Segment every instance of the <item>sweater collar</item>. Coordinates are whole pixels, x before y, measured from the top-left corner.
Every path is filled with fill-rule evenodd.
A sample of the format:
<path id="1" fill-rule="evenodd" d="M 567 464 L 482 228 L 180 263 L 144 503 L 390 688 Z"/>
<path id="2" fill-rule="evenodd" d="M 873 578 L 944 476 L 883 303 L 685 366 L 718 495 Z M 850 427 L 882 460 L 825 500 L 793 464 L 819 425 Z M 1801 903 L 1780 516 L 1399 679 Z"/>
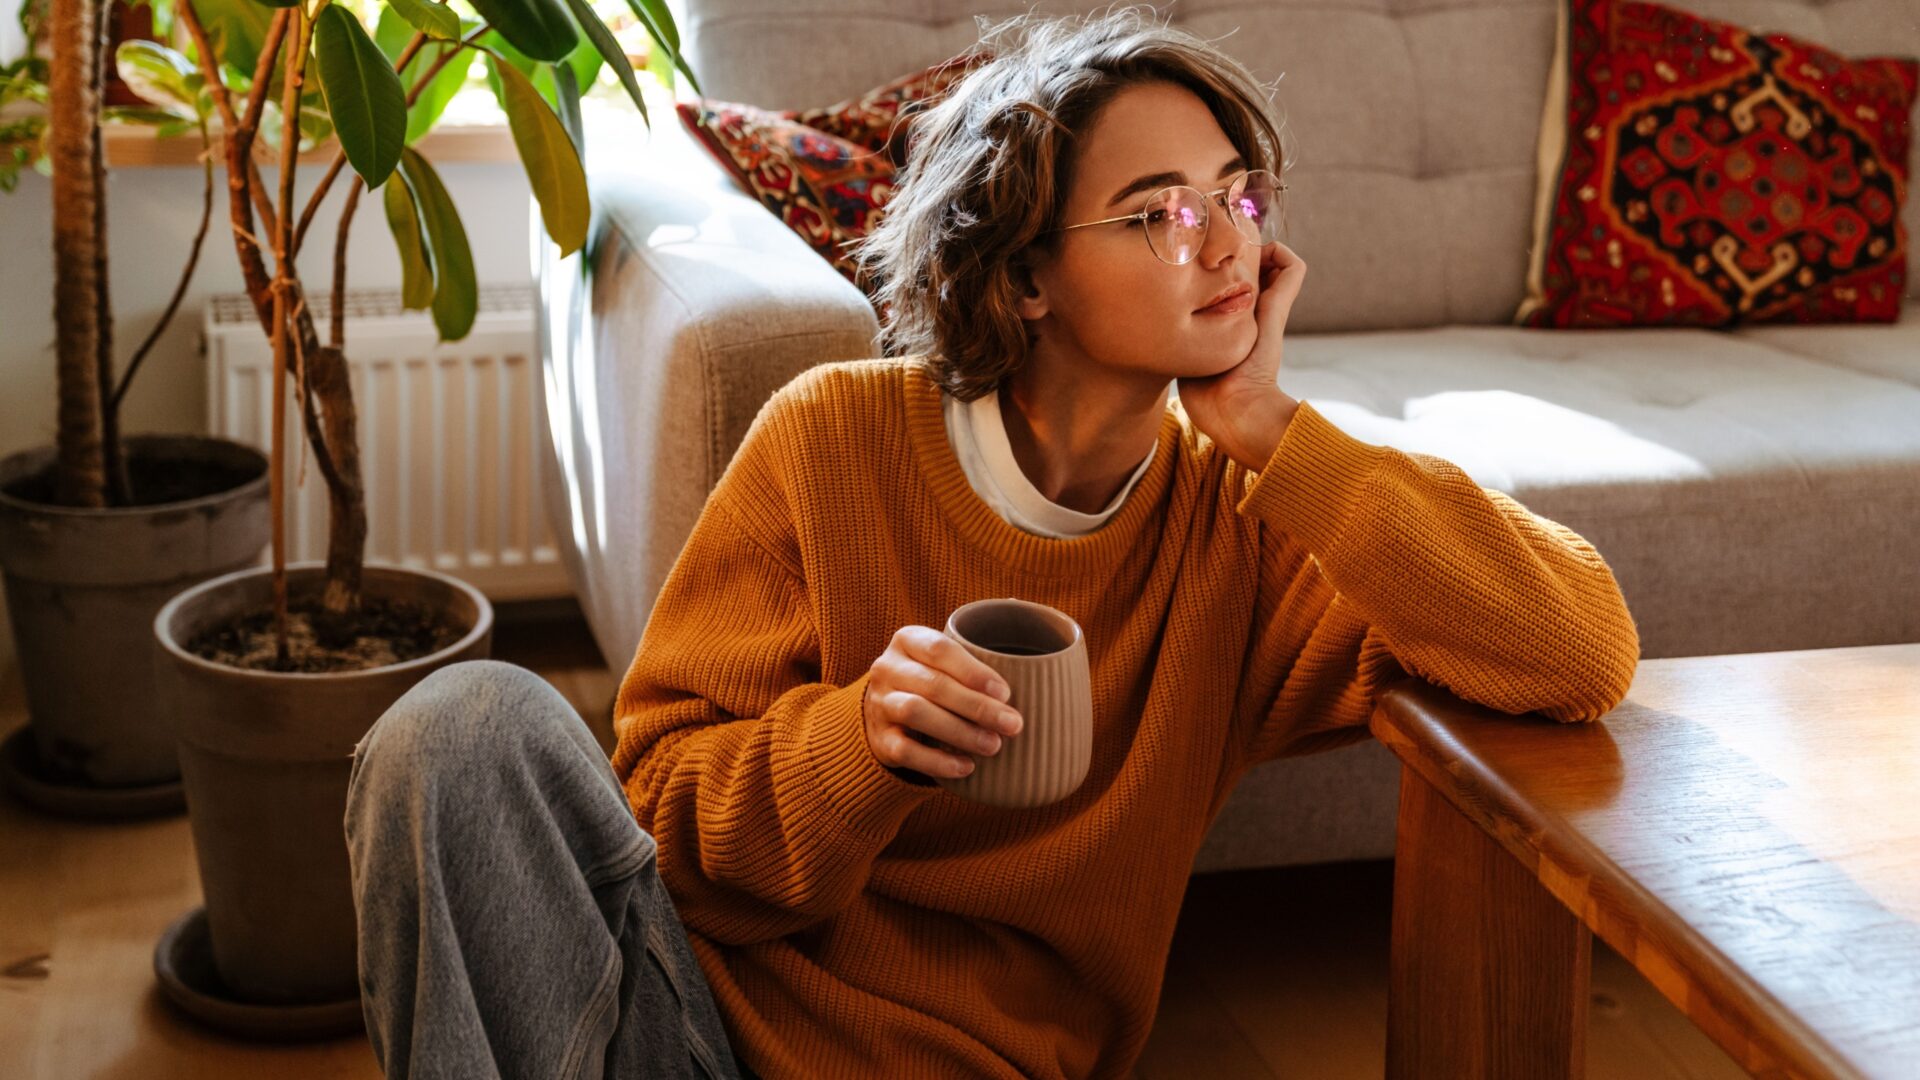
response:
<path id="1" fill-rule="evenodd" d="M 1134 547 L 1146 522 L 1164 505 L 1169 494 L 1181 427 L 1178 415 L 1170 407 L 1164 415 L 1158 445 L 1141 476 L 1120 507 L 1103 526 L 1085 535 L 1061 538 L 1038 536 L 1011 525 L 986 503 L 971 486 L 946 434 L 942 392 L 922 358 L 915 356 L 904 365 L 907 425 L 919 473 L 930 488 L 941 513 L 961 536 L 994 558 L 1037 574 L 1066 577 L 1112 566 Z"/>

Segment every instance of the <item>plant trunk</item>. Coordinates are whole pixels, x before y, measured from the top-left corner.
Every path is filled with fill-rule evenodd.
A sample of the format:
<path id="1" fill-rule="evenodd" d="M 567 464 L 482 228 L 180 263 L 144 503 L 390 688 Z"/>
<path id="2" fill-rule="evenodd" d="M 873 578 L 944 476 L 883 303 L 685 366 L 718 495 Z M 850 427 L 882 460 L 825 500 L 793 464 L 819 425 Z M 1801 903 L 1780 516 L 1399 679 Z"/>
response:
<path id="1" fill-rule="evenodd" d="M 94 36 L 93 71 L 91 83 L 96 92 L 89 162 L 93 178 L 95 227 L 93 245 L 96 291 L 96 346 L 97 386 L 100 397 L 102 462 L 108 488 L 108 503 L 124 507 L 133 501 L 120 435 L 117 404 L 111 393 L 115 383 L 113 372 L 113 321 L 110 293 L 106 171 L 98 108 L 105 100 L 107 83 L 114 70 L 112 54 L 114 0 L 94 0 L 98 28 Z"/>
<path id="2" fill-rule="evenodd" d="M 296 364 L 304 354 L 310 404 L 303 409 L 304 430 L 329 493 L 329 536 L 326 585 L 321 598 L 325 611 L 338 615 L 358 610 L 367 526 L 357 440 L 357 416 L 343 353 L 322 345 L 308 305 L 299 302 L 290 318 L 293 341 L 289 363 Z M 273 335 L 274 289 L 260 245 L 254 241 L 250 160 L 254 144 L 252 130 L 228 131 L 223 134 L 234 242 L 244 284 L 263 332 Z M 296 297 L 305 297 L 294 267 L 289 267 Z"/>
<path id="3" fill-rule="evenodd" d="M 311 392 L 321 403 L 326 442 L 334 457 L 334 466 L 343 483 L 329 483 L 329 538 L 325 588 L 322 594 L 322 609 L 338 616 L 357 609 L 360 603 L 362 567 L 367 526 L 358 450 L 356 410 L 345 356 L 337 347 L 317 346 L 318 342 L 307 355 L 307 374 Z M 301 329 L 303 336 L 312 337 L 313 331 L 310 319 Z M 339 305 L 345 300 L 337 295 L 332 302 Z"/>
<path id="4" fill-rule="evenodd" d="M 54 497 L 62 506 L 105 507 L 108 499 L 103 397 L 111 383 L 101 379 L 101 358 L 110 341 L 103 324 L 107 304 L 103 276 L 104 171 L 99 167 L 100 50 L 104 31 L 100 0 L 51 0 L 48 27 L 52 53 L 49 72 L 48 153 L 53 172 L 52 185 L 58 399 L 57 460 Z"/>

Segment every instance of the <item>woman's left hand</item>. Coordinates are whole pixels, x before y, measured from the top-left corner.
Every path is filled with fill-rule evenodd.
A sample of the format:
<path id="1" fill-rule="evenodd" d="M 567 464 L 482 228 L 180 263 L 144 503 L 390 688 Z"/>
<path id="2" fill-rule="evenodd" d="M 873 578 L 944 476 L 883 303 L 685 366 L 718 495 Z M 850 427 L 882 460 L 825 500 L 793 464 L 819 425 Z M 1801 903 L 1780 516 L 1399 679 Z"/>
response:
<path id="1" fill-rule="evenodd" d="M 1255 470 L 1265 465 L 1277 439 L 1276 417 L 1289 417 L 1296 402 L 1277 387 L 1277 377 L 1281 367 L 1286 323 L 1307 271 L 1306 263 L 1285 244 L 1276 240 L 1261 247 L 1259 281 L 1254 312 L 1258 335 L 1252 349 L 1236 366 L 1213 376 L 1178 379 L 1178 396 L 1192 422 L 1237 460 Z"/>

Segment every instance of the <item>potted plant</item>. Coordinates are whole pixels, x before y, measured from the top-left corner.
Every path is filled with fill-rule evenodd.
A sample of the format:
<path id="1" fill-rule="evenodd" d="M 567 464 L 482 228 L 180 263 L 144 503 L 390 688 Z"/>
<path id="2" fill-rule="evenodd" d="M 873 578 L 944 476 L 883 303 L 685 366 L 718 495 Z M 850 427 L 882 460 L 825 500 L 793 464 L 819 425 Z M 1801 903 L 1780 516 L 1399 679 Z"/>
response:
<path id="1" fill-rule="evenodd" d="M 443 340 L 463 337 L 473 322 L 478 297 L 474 269 L 461 217 L 428 159 L 410 144 L 433 125 L 443 78 L 459 82 L 476 56 L 486 62 L 550 239 L 564 257 L 585 244 L 588 218 L 579 103 L 582 77 L 607 64 L 644 115 L 645 106 L 630 60 L 585 0 L 475 0 L 476 21 L 431 0 L 386 0 L 389 52 L 350 10 L 330 0 L 277 0 L 270 12 L 245 0 L 176 0 L 175 11 L 193 46 L 193 65 L 220 121 L 233 241 L 250 298 L 276 360 L 271 468 L 272 568 L 232 572 L 178 593 L 152 623 L 165 655 L 163 685 L 181 716 L 180 760 L 207 906 L 178 919 L 155 949 L 156 972 L 171 998 L 197 1015 L 236 1033 L 299 1037 L 334 1033 L 360 1025 L 354 917 L 342 823 L 353 749 L 378 717 L 412 685 L 442 666 L 487 655 L 493 616 L 484 595 L 456 579 L 418 568 L 363 566 L 366 525 L 341 307 L 332 306 L 324 340 L 295 262 L 316 209 L 338 187 L 343 199 L 332 254 L 332 296 L 344 293 L 346 234 L 364 190 L 377 193 L 401 256 L 405 305 L 430 311 Z M 297 410 L 304 438 L 329 492 L 329 542 L 326 562 L 287 566 L 284 554 L 284 429 L 287 409 Z M 299 132 L 334 135 L 339 148 L 310 195 L 296 199 Z M 685 69 L 664 0 L 628 0 L 647 35 Z M 268 187 L 254 163 L 253 147 L 279 103 L 278 182 Z M 217 10 L 267 15 L 261 20 L 210 17 Z"/>
<path id="2" fill-rule="evenodd" d="M 208 164 L 200 228 L 166 310 L 115 375 L 100 122 L 127 112 L 157 114 L 206 133 L 187 88 L 161 106 L 103 110 L 103 5 L 82 0 L 52 0 L 46 26 L 53 62 L 29 53 L 0 71 L 0 108 L 25 103 L 44 107 L 0 125 L 8 159 L 0 168 L 0 184 L 10 189 L 21 164 L 36 163 L 51 175 L 58 405 L 56 444 L 24 450 L 0 460 L 0 563 L 30 719 L 0 747 L 0 772 L 11 791 L 42 810 L 73 816 L 122 819 L 184 808 L 172 715 L 153 706 L 155 645 L 148 627 L 162 603 L 183 587 L 256 561 L 269 538 L 267 460 L 257 451 L 229 440 L 197 435 L 121 435 L 120 412 L 133 379 L 176 312 L 194 273 L 213 201 L 213 171 Z M 22 14 L 30 38 L 39 36 L 36 7 Z M 147 90 L 140 70 L 129 70 L 128 86 Z"/>

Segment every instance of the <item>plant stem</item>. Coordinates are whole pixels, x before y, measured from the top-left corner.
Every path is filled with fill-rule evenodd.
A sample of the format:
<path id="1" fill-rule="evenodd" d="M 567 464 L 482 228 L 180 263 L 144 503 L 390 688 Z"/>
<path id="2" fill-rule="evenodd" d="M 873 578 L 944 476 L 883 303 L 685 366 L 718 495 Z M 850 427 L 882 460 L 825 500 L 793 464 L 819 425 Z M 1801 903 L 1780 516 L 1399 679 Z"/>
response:
<path id="1" fill-rule="evenodd" d="M 265 330 L 271 331 L 267 316 L 262 308 L 270 285 L 264 269 L 260 247 L 252 231 L 254 191 L 259 188 L 257 170 L 251 167 L 253 128 L 237 116 L 229 92 L 220 74 L 217 55 L 191 0 L 177 0 L 175 14 L 185 25 L 195 44 L 200 69 L 222 118 L 231 223 L 236 252 L 248 293 L 255 298 L 255 305 Z M 280 49 L 290 14 L 285 8 L 276 12 L 262 45 L 261 64 L 269 66 Z M 255 94 L 264 93 L 265 83 L 257 79 L 254 85 Z M 257 122 L 258 112 L 249 106 L 249 117 Z"/>
<path id="2" fill-rule="evenodd" d="M 234 112 L 230 93 L 219 79 L 217 58 L 191 0 L 177 0 L 176 12 L 195 42 L 200 68 L 226 124 L 222 134 L 228 180 L 231 229 L 245 287 L 263 332 L 271 335 L 273 326 L 271 288 L 260 243 L 251 235 L 253 204 L 263 206 L 271 223 L 272 214 L 252 151 L 254 130 Z M 312 379 L 315 394 L 303 402 L 303 421 L 309 444 L 314 449 L 316 462 L 328 486 L 334 519 L 345 518 L 347 531 L 329 542 L 329 582 L 334 578 L 333 565 L 356 566 L 359 556 L 352 542 L 354 528 L 364 535 L 364 508 L 356 503 L 360 489 L 356 449 L 343 446 L 337 466 L 330 445 L 336 441 L 352 441 L 352 419 L 329 413 L 324 431 L 312 401 L 315 395 L 327 399 L 328 386 L 345 379 L 323 363 Z M 277 14 L 263 45 L 262 67 L 256 67 L 255 88 L 264 87 L 285 32 L 286 11 Z M 319 350 L 319 341 L 306 306 L 299 305 L 295 321 L 300 346 L 310 358 Z M 264 107 L 250 107 L 247 119 L 256 123 Z M 350 413 L 350 398 L 343 407 Z"/>
<path id="3" fill-rule="evenodd" d="M 218 58 L 191 0 L 177 0 L 175 12 L 193 40 L 202 77 L 211 91 L 223 124 L 222 141 L 228 180 L 231 231 L 246 290 L 252 302 L 264 333 L 271 333 L 269 281 L 260 245 L 252 230 L 254 208 L 263 212 L 262 228 L 271 236 L 277 227 L 253 153 L 254 131 L 265 104 L 253 105 L 259 94 L 249 101 L 245 120 L 236 113 L 230 92 L 220 77 Z M 265 36 L 252 87 L 263 94 L 285 34 L 288 12 L 278 11 Z M 315 447 L 324 476 L 332 468 L 323 445 Z M 318 437 L 318 420 L 309 413 L 305 418 L 310 439 Z"/>
<path id="4" fill-rule="evenodd" d="M 184 268 L 174 291 L 161 317 L 135 352 L 112 395 L 107 408 L 107 416 L 115 417 L 121 402 L 138 368 L 178 311 L 193 275 L 210 225 L 214 202 L 214 163 L 209 133 L 204 118 L 200 126 L 202 138 L 204 175 L 202 215 Z"/>
<path id="5" fill-rule="evenodd" d="M 265 192 L 251 153 L 275 59 L 291 22 L 291 9 L 281 9 L 270 26 L 245 117 L 239 118 L 223 133 L 234 242 L 249 297 L 264 333 L 280 336 L 286 348 L 276 350 L 276 379 L 293 374 L 307 390 L 300 405 L 307 439 L 329 491 L 329 531 L 325 585 L 320 604 L 328 615 L 343 616 L 359 608 L 366 529 L 366 517 L 352 388 L 345 358 L 339 350 L 320 344 L 309 305 L 304 303 L 290 236 L 290 191 L 283 190 L 280 213 L 266 206 L 266 224 L 280 257 L 271 279 L 266 271 L 262 247 L 251 233 L 254 192 Z M 176 0 L 176 9 L 197 44 L 203 78 L 218 88 L 218 62 L 189 0 Z M 282 140 L 282 181 L 290 184 L 298 145 L 297 120 L 292 138 Z M 288 47 L 304 58 L 311 29 L 308 25 Z M 273 453 L 284 459 L 284 435 L 276 435 Z M 223 119 L 235 112 L 228 96 L 223 107 Z M 274 508 L 275 529 L 281 529 L 282 507 Z M 297 117 L 297 99 L 288 115 Z M 275 396 L 284 408 L 284 390 Z M 284 585 L 284 571 L 275 576 Z"/>
<path id="6" fill-rule="evenodd" d="M 311 194 L 302 212 L 294 233 L 294 245 L 296 253 L 303 246 L 306 233 L 321 202 L 335 178 L 341 172 L 346 160 L 343 152 L 337 152 L 325 173 Z"/>
<path id="7" fill-rule="evenodd" d="M 346 253 L 349 230 L 364 185 L 360 177 L 355 176 L 350 184 L 338 225 L 333 255 L 332 298 L 330 313 L 329 345 L 335 350 L 344 349 L 345 315 Z"/>
<path id="8" fill-rule="evenodd" d="M 93 174 L 94 199 L 94 245 L 95 278 L 97 395 L 101 395 L 101 433 L 102 459 L 109 505 L 126 506 L 133 501 L 120 439 L 117 412 L 109 406 L 104 396 L 113 384 L 113 318 L 110 293 L 107 185 L 103 142 L 97 115 L 93 120 L 89 166 Z M 112 0 L 92 0 L 97 3 L 97 31 L 92 42 L 92 85 L 100 90 L 103 104 L 110 54 Z"/>
<path id="9" fill-rule="evenodd" d="M 298 151 L 298 114 L 307 46 L 308 22 L 303 8 L 290 7 L 293 22 L 290 48 L 284 49 L 282 120 L 278 210 L 274 234 L 275 272 L 273 283 L 273 324 L 272 343 L 274 362 L 270 496 L 273 524 L 273 587 L 277 661 L 282 671 L 288 666 L 289 654 L 285 538 L 285 427 L 287 366 L 290 350 L 292 292 L 295 286 L 292 264 L 292 214 Z"/>

